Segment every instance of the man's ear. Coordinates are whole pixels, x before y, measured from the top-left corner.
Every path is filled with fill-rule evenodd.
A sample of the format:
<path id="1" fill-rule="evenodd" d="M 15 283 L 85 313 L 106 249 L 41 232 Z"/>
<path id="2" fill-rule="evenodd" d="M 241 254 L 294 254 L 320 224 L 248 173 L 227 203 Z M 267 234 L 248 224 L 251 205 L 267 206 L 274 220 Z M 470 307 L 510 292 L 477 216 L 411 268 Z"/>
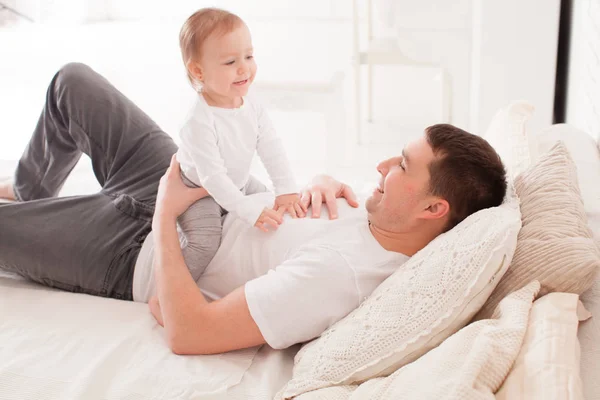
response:
<path id="1" fill-rule="evenodd" d="M 448 215 L 450 211 L 450 207 L 449 202 L 445 200 L 440 198 L 433 198 L 423 212 L 423 218 L 428 219 L 437 219 L 442 218 L 447 215 Z"/>
<path id="2" fill-rule="evenodd" d="M 198 64 L 192 60 L 190 60 L 186 65 L 188 70 L 193 77 L 200 82 L 203 82 L 203 74 L 202 70 Z"/>

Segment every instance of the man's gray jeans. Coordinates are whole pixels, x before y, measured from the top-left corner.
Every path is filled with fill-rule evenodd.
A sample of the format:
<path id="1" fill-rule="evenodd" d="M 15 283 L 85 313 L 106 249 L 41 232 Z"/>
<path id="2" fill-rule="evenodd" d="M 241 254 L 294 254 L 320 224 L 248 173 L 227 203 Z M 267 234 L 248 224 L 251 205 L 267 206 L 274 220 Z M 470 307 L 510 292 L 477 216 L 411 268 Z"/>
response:
<path id="1" fill-rule="evenodd" d="M 15 176 L 15 192 L 19 202 L 0 205 L 0 268 L 14 272 L 39 283 L 69 291 L 131 300 L 134 267 L 141 245 L 151 229 L 151 223 L 159 181 L 177 150 L 176 144 L 142 111 L 101 76 L 85 65 L 72 63 L 65 66 L 55 75 L 48 88 L 46 102 L 32 137 L 18 165 Z M 97 194 L 57 198 L 58 193 L 67 177 L 83 153 L 90 155 L 95 175 L 103 189 Z"/>

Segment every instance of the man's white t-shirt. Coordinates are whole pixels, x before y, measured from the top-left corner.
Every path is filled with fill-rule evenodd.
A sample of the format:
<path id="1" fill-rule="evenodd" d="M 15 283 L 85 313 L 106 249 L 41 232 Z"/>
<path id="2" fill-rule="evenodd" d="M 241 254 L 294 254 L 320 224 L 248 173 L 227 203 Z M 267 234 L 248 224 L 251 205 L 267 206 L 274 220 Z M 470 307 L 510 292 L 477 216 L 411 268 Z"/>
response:
<path id="1" fill-rule="evenodd" d="M 224 219 L 222 244 L 198 282 L 198 286 L 209 301 L 224 297 L 238 287 L 245 285 L 245 294 L 250 312 L 267 343 L 273 348 L 280 349 L 313 339 L 358 306 L 376 287 L 407 261 L 408 257 L 402 254 L 385 250 L 370 233 L 366 212 L 363 207 L 356 209 L 349 207 L 345 200 L 338 200 L 338 220 L 329 221 L 325 206 L 320 219 L 293 219 L 287 215 L 277 231 L 266 233 L 250 226 L 242 220 L 230 214 Z M 152 259 L 153 244 L 145 245 L 135 267 L 133 293 L 135 301 L 147 301 L 155 292 L 155 286 Z M 269 205 L 273 202 L 273 193 L 261 193 L 250 196 L 256 201 Z"/>

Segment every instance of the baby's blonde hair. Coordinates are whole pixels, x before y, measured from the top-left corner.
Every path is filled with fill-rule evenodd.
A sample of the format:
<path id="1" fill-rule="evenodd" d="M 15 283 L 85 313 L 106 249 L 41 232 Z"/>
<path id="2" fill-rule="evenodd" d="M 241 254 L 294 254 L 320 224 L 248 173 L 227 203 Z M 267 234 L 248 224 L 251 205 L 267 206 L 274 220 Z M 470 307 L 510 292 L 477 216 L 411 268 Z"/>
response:
<path id="1" fill-rule="evenodd" d="M 201 87 L 201 82 L 197 81 L 188 68 L 188 63 L 192 60 L 198 60 L 200 57 L 200 49 L 204 41 L 213 34 L 225 35 L 244 23 L 242 19 L 236 15 L 228 11 L 216 8 L 204 8 L 197 11 L 188 18 L 180 30 L 179 39 L 182 57 L 188 78 L 193 88 L 198 91 Z"/>

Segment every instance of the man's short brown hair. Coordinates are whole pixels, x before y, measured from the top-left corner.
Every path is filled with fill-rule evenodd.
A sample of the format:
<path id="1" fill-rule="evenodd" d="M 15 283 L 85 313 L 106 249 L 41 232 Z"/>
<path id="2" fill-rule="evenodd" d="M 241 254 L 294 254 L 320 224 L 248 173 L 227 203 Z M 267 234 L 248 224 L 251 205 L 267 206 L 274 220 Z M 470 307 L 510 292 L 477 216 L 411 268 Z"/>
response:
<path id="1" fill-rule="evenodd" d="M 429 165 L 430 181 L 430 193 L 446 200 L 450 204 L 449 220 L 445 231 L 451 229 L 471 214 L 483 209 L 500 205 L 504 198 L 507 190 L 506 171 L 498 154 L 489 143 L 482 138 L 449 124 L 436 124 L 425 129 L 426 138 L 433 151 L 435 158 Z"/>

